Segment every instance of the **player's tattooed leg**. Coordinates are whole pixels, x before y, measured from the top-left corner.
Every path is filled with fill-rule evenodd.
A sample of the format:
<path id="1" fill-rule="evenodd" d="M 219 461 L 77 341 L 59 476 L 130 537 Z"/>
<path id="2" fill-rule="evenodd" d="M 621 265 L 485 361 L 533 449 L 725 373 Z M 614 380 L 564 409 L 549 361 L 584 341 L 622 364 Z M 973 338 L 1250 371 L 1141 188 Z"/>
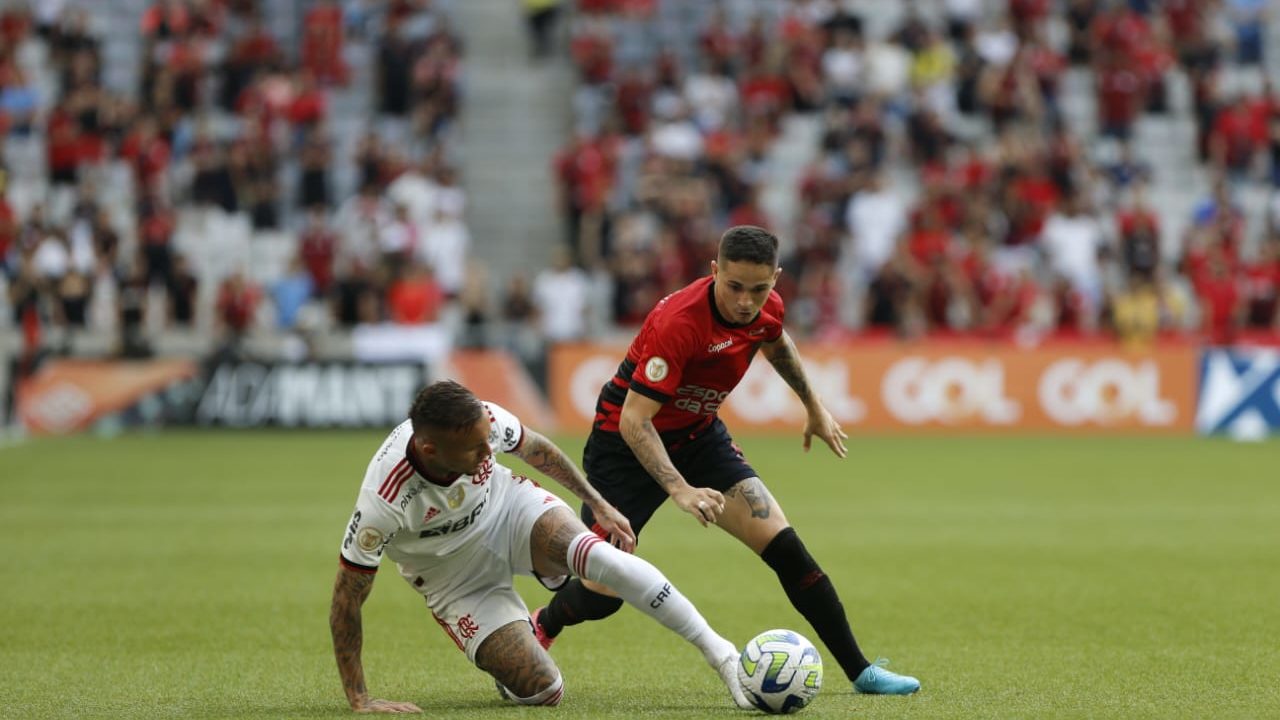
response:
<path id="1" fill-rule="evenodd" d="M 567 574 L 570 570 L 565 562 L 570 544 L 578 534 L 587 531 L 585 527 L 572 511 L 563 507 L 556 507 L 542 514 L 535 523 L 531 535 L 531 551 L 534 570 L 545 577 Z"/>
<path id="2" fill-rule="evenodd" d="M 487 672 L 510 691 L 519 697 L 531 697 L 551 686 L 559 676 L 559 671 L 553 660 L 538 643 L 527 620 L 519 620 L 504 625 L 486 638 L 476 652 L 475 665 Z"/>
<path id="3" fill-rule="evenodd" d="M 752 477 L 741 481 L 729 488 L 724 494 L 730 497 L 736 497 L 739 493 L 747 504 L 753 518 L 766 519 L 770 516 L 771 507 L 774 503 L 773 499 L 761 480 L 757 477 Z"/>
<path id="4" fill-rule="evenodd" d="M 788 526 L 785 514 L 759 477 L 751 477 L 737 483 L 724 493 L 726 500 L 725 512 L 717 520 L 718 526 L 739 540 L 756 553 L 760 553 L 778 533 Z"/>

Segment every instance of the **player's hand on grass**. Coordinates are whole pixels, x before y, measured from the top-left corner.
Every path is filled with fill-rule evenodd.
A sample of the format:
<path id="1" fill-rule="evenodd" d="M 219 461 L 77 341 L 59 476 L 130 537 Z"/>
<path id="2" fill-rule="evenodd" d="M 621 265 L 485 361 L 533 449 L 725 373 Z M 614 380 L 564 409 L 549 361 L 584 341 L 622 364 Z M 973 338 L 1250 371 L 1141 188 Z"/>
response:
<path id="1" fill-rule="evenodd" d="M 704 527 L 711 523 L 715 523 L 718 517 L 724 510 L 725 505 L 723 495 L 718 491 L 708 488 L 698 488 L 690 486 L 686 489 L 678 491 L 671 496 L 673 501 L 680 509 L 693 515 Z"/>
<path id="2" fill-rule="evenodd" d="M 816 436 L 825 442 L 838 457 L 842 458 L 846 457 L 847 453 L 844 443 L 848 436 L 841 428 L 839 424 L 821 404 L 809 412 L 804 431 L 804 449 L 806 453 L 810 450 L 812 436 Z"/>
<path id="3" fill-rule="evenodd" d="M 365 697 L 353 704 L 353 709 L 356 713 L 363 714 L 383 713 L 392 714 L 403 714 L 422 713 L 421 709 L 413 703 L 393 701 L 382 699 L 374 699 Z"/>
<path id="4" fill-rule="evenodd" d="M 630 553 L 634 551 L 636 539 L 634 532 L 627 518 L 620 513 L 615 507 L 607 503 L 603 503 L 602 507 L 591 507 L 596 523 L 607 535 L 613 545 L 623 551 Z"/>

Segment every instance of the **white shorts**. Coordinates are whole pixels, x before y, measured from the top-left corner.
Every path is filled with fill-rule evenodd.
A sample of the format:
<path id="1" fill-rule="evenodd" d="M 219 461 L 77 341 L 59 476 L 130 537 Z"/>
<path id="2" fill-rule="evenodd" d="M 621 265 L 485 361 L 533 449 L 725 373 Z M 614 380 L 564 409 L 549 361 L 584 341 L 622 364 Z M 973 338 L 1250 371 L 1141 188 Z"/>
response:
<path id="1" fill-rule="evenodd" d="M 514 621 L 529 619 L 529 610 L 513 587 L 513 575 L 533 575 L 530 539 L 535 522 L 548 510 L 558 507 L 569 508 L 565 502 L 527 478 L 496 475 L 489 500 L 497 511 L 467 544 L 447 556 L 412 565 L 399 565 L 401 574 L 425 599 L 436 621 L 473 663 L 478 649 L 489 634 Z"/>

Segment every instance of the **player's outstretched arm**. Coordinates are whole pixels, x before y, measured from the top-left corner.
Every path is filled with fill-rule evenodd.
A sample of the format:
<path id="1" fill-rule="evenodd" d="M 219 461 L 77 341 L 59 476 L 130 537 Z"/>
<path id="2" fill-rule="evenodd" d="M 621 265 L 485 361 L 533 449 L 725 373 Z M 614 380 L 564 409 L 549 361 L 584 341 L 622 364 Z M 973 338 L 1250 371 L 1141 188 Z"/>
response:
<path id="1" fill-rule="evenodd" d="M 674 466 L 657 430 L 651 421 L 661 408 L 661 402 L 628 390 L 621 413 L 620 422 L 621 435 L 636 457 L 650 475 L 671 497 L 678 507 L 694 516 L 704 527 L 710 522 L 715 522 L 724 509 L 724 499 L 722 493 L 709 488 L 695 488 L 688 483 Z"/>
<path id="2" fill-rule="evenodd" d="M 361 608 L 370 593 L 375 575 L 352 571 L 340 566 L 335 580 L 330 618 L 330 624 L 336 659 L 344 690 L 352 709 L 358 713 L 420 713 L 421 709 L 412 703 L 391 701 L 371 698 L 367 691 L 361 662 L 362 634 Z"/>
<path id="3" fill-rule="evenodd" d="M 614 507 L 602 498 L 590 484 L 577 466 L 558 446 L 541 434 L 525 426 L 522 443 L 513 453 L 537 470 L 559 483 L 590 507 L 599 524 L 609 535 L 615 545 L 626 552 L 633 552 L 635 544 L 635 536 L 628 520 Z"/>
<path id="4" fill-rule="evenodd" d="M 810 385 L 797 349 L 789 334 L 784 330 L 778 340 L 761 344 L 761 351 L 777 372 L 792 389 L 803 403 L 808 413 L 804 433 L 804 450 L 809 451 L 812 436 L 817 436 L 827 444 L 836 455 L 842 458 L 846 456 L 847 452 L 843 441 L 848 437 L 823 404 Z"/>

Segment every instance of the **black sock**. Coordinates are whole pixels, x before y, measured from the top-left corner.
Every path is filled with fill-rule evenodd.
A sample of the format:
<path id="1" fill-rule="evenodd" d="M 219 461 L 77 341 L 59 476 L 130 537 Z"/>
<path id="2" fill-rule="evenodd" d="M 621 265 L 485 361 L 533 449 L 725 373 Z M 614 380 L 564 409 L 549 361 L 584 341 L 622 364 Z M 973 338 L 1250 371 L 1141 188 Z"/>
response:
<path id="1" fill-rule="evenodd" d="M 603 619 L 615 613 L 624 604 L 622 599 L 600 594 L 587 589 L 579 578 L 574 578 L 554 595 L 539 617 L 539 623 L 548 636 L 555 637 L 567 626 L 578 624 L 585 621 Z"/>
<path id="2" fill-rule="evenodd" d="M 761 558 L 775 571 L 791 603 L 810 624 L 836 660 L 851 682 L 870 664 L 861 651 L 852 633 L 842 604 L 832 583 L 810 555 L 793 528 L 789 527 L 779 533 L 761 553 Z"/>

